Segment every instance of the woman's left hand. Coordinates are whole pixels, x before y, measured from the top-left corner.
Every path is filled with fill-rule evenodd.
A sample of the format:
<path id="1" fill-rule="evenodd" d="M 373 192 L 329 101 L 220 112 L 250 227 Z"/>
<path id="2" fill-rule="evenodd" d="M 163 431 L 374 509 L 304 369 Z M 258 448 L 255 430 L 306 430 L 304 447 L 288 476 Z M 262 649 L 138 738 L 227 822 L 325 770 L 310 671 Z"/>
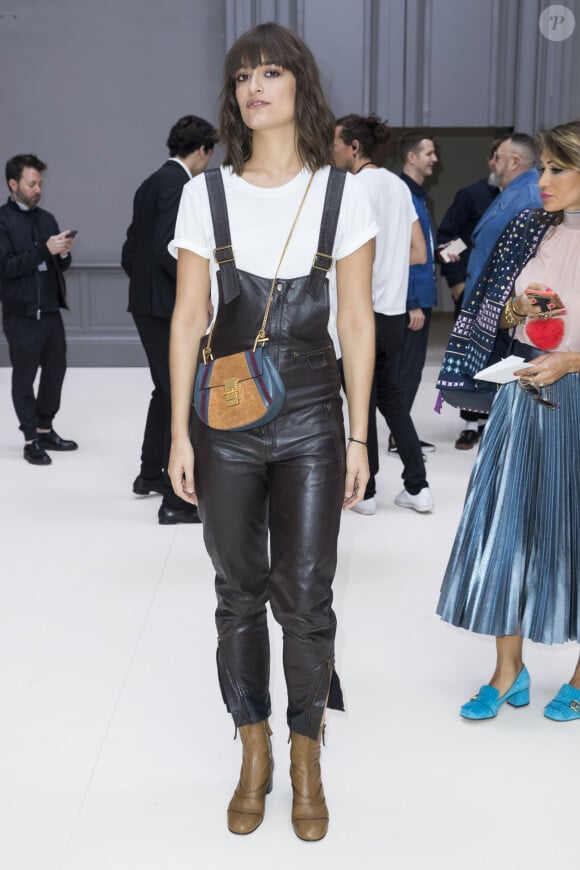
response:
<path id="1" fill-rule="evenodd" d="M 350 509 L 361 501 L 364 497 L 366 486 L 370 477 L 367 449 L 365 446 L 356 442 L 349 442 L 346 455 L 346 469 L 345 492 L 343 503 L 343 509 L 346 510 Z"/>
<path id="2" fill-rule="evenodd" d="M 514 374 L 522 379 L 527 380 L 539 387 L 551 385 L 567 374 L 577 371 L 576 364 L 578 355 L 573 353 L 562 351 L 543 354 L 533 360 L 533 365 L 524 369 L 517 370 Z"/>

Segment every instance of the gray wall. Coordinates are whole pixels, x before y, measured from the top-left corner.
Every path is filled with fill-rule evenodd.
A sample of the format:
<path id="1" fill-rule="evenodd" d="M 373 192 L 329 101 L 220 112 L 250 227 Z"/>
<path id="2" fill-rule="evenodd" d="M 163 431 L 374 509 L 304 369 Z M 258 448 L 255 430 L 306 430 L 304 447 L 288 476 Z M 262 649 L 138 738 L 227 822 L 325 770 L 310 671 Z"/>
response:
<path id="1" fill-rule="evenodd" d="M 225 5 L 219 0 L 164 0 L 158 3 L 141 0 L 15 0 L 12 13 L 0 13 L 0 113 L 2 128 L 0 162 L 17 152 L 35 152 L 48 164 L 42 205 L 55 214 L 61 227 L 80 230 L 73 252 L 74 267 L 67 275 L 70 311 L 66 316 L 70 363 L 74 365 L 145 365 L 145 360 L 131 320 L 127 312 L 127 280 L 119 267 L 120 251 L 130 219 L 134 192 L 145 176 L 156 169 L 167 157 L 165 143 L 170 127 L 182 114 L 195 113 L 215 123 L 225 44 Z M 7 363 L 5 344 L 0 347 L 0 362 Z"/>
<path id="2" fill-rule="evenodd" d="M 43 202 L 63 226 L 80 230 L 68 281 L 71 311 L 66 317 L 71 365 L 142 365 L 145 361 L 130 319 L 126 313 L 127 280 L 117 265 L 135 190 L 142 179 L 164 161 L 167 132 L 178 116 L 191 112 L 215 121 L 224 52 L 236 35 L 259 21 L 276 20 L 295 28 L 310 44 L 320 64 L 335 113 L 378 111 L 393 127 L 432 126 L 444 168 L 430 189 L 437 217 L 441 216 L 458 187 L 485 175 L 485 151 L 498 126 L 533 131 L 540 123 L 555 124 L 580 114 L 580 0 L 565 0 L 564 5 L 575 11 L 579 25 L 572 38 L 560 43 L 547 41 L 538 30 L 538 15 L 550 3 L 540 0 L 196 0 L 14 0 L 10 11 L 0 11 L 0 109 L 3 118 L 0 162 L 15 152 L 34 151 L 49 164 Z M 4 340 L 0 342 L 0 365 L 8 362 Z M 449 308 L 447 292 L 441 294 L 442 307 Z"/>
<path id="3" fill-rule="evenodd" d="M 574 12 L 579 25 L 571 38 L 559 43 L 542 37 L 538 24 L 540 12 L 551 4 L 550 0 L 352 0 L 226 0 L 228 43 L 250 26 L 273 18 L 295 27 L 314 51 L 329 84 L 330 98 L 338 114 L 344 114 L 356 104 L 362 112 L 375 111 L 388 118 L 392 126 L 481 127 L 510 126 L 532 131 L 542 124 L 554 125 L 580 113 L 580 96 L 573 84 L 573 72 L 578 73 L 578 54 L 580 50 L 580 0 L 566 0 L 561 4 Z"/>

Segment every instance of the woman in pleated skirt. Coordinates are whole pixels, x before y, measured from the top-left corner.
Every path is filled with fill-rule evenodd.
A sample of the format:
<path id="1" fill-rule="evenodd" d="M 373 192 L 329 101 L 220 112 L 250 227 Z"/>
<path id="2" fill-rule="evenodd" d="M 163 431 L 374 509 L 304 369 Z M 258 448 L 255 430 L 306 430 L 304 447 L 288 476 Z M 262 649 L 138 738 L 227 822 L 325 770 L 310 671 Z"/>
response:
<path id="1" fill-rule="evenodd" d="M 494 718 L 504 702 L 516 708 L 530 703 L 530 676 L 523 663 L 523 639 L 549 644 L 580 640 L 580 121 L 540 132 L 540 184 L 547 230 L 532 242 L 525 266 L 515 278 L 513 292 L 503 310 L 500 328 L 514 328 L 515 353 L 529 360 L 529 366 L 515 372 L 519 379 L 499 387 L 471 476 L 464 509 L 444 579 L 437 612 L 446 621 L 471 631 L 496 636 L 497 664 L 490 681 L 460 709 L 463 718 L 475 720 Z M 558 721 L 580 720 L 580 659 L 571 677 L 544 710 L 545 717 Z M 501 252 L 499 244 L 487 269 L 491 281 Z"/>

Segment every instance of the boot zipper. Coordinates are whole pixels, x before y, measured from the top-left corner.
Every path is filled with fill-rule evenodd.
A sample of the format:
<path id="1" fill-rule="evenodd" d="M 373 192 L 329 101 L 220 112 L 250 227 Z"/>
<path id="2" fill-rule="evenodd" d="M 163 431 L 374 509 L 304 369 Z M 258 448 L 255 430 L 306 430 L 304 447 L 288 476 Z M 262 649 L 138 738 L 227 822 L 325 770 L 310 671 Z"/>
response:
<path id="1" fill-rule="evenodd" d="M 219 661 L 233 693 L 236 696 L 243 711 L 244 718 L 247 722 L 250 719 L 248 710 L 246 706 L 245 700 L 241 691 L 232 677 L 226 658 L 223 654 L 224 653 L 219 651 Z M 218 676 L 220 673 L 220 669 L 218 666 Z M 226 697 L 226 703 L 227 701 L 227 695 Z M 236 728 L 236 734 L 237 732 L 237 726 Z"/>
<path id="2" fill-rule="evenodd" d="M 325 699 L 328 697 L 328 693 L 330 689 L 330 684 L 333 668 L 333 663 L 329 657 L 326 661 L 326 671 L 323 670 L 319 678 L 316 683 L 314 690 L 311 696 L 308 711 L 306 725 L 307 731 L 309 728 L 311 723 L 312 711 L 313 706 L 316 699 L 319 695 L 319 691 L 324 678 L 326 676 L 328 680 L 328 687 Z"/>

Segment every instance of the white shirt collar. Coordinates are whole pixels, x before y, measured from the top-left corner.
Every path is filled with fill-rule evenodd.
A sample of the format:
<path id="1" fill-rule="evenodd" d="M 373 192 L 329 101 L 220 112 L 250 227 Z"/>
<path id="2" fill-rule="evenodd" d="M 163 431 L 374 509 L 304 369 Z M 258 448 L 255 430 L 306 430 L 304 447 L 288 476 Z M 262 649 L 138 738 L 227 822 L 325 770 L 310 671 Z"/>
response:
<path id="1" fill-rule="evenodd" d="M 169 160 L 172 161 L 176 162 L 184 168 L 190 179 L 194 178 L 190 170 L 186 164 L 178 157 L 170 157 Z"/>

